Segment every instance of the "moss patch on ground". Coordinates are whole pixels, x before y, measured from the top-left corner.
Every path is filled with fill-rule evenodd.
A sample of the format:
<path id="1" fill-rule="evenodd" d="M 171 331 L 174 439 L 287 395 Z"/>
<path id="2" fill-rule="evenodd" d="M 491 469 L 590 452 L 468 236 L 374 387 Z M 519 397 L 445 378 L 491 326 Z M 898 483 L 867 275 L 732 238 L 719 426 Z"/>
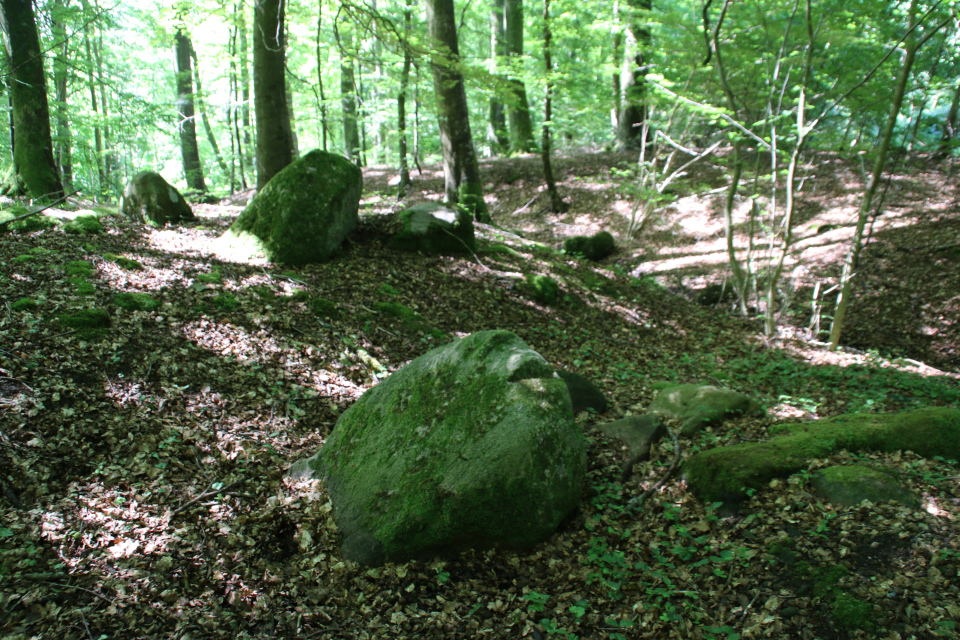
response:
<path id="1" fill-rule="evenodd" d="M 123 257 L 110 253 L 105 253 L 102 257 L 106 260 L 114 263 L 126 270 L 143 270 L 144 268 L 142 264 L 135 260 Z"/>
<path id="2" fill-rule="evenodd" d="M 83 215 L 76 218 L 63 226 L 63 230 L 67 233 L 76 235 L 85 234 L 95 234 L 100 233 L 105 229 L 96 216 L 92 215 Z"/>
<path id="3" fill-rule="evenodd" d="M 103 309 L 83 309 L 72 313 L 61 313 L 57 317 L 62 325 L 75 331 L 79 337 L 86 339 L 100 338 L 105 335 L 111 324 L 110 315 Z"/>
<path id="4" fill-rule="evenodd" d="M 91 277 L 94 273 L 92 263 L 85 261 L 73 261 L 66 264 L 65 267 L 68 276 L 84 278 Z"/>
<path id="5" fill-rule="evenodd" d="M 683 468 L 683 476 L 694 492 L 707 503 L 719 501 L 732 506 L 744 501 L 748 491 L 763 488 L 771 479 L 787 476 L 807 467 L 811 459 L 827 457 L 841 450 L 894 452 L 900 450 L 910 450 L 923 457 L 943 456 L 948 459 L 960 459 L 960 409 L 936 407 L 895 414 L 851 414 L 807 424 L 798 424 L 781 427 L 782 434 L 766 442 L 743 444 L 717 448 L 697 453 L 686 461 Z"/>
<path id="6" fill-rule="evenodd" d="M 438 340 L 445 339 L 446 335 L 442 331 L 427 324 L 418 313 L 402 304 L 394 302 L 378 302 L 373 305 L 373 310 L 384 316 L 398 319 L 405 328 L 414 331 L 419 331 L 431 336 Z"/>
<path id="7" fill-rule="evenodd" d="M 536 301 L 546 305 L 553 305 L 558 302 L 560 293 L 560 288 L 558 283 L 552 278 L 548 276 L 535 274 L 527 274 L 523 286 L 524 290 Z"/>
<path id="8" fill-rule="evenodd" d="M 22 298 L 11 304 L 11 310 L 16 311 L 30 311 L 34 310 L 38 306 L 36 301 L 30 298 Z"/>
<path id="9" fill-rule="evenodd" d="M 123 309 L 130 311 L 152 311 L 160 307 L 160 302 L 147 294 L 139 293 L 120 293 L 113 296 L 112 300 L 114 304 Z"/>

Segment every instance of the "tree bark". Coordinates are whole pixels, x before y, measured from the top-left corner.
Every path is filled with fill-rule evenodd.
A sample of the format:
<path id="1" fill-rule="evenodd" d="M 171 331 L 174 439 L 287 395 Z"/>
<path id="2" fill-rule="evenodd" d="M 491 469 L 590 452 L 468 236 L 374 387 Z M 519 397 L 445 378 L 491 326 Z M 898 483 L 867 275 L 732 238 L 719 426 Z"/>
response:
<path id="1" fill-rule="evenodd" d="M 453 0 L 427 0 L 426 4 L 429 32 L 433 45 L 431 60 L 443 157 L 446 199 L 451 203 L 459 203 L 472 212 L 478 220 L 485 220 L 489 218 L 484 201 L 478 163 L 473 143 L 469 120 L 469 113 L 463 77 L 457 66 L 459 62 L 459 51 Z"/>
<path id="2" fill-rule="evenodd" d="M 492 76 L 497 76 L 499 66 L 502 60 L 506 59 L 507 53 L 505 30 L 504 0 L 492 0 L 490 19 L 491 34 L 490 41 L 490 56 L 489 71 Z M 509 148 L 510 140 L 508 135 L 505 108 L 498 96 L 494 95 L 489 104 L 489 119 L 487 131 L 487 139 L 492 155 L 499 155 Z"/>
<path id="3" fill-rule="evenodd" d="M 650 43 L 650 32 L 644 25 L 645 13 L 652 9 L 652 0 L 628 0 L 630 14 L 627 20 L 628 32 L 627 45 L 624 49 L 624 60 L 620 80 L 622 94 L 617 123 L 617 133 L 618 147 L 622 149 L 639 149 L 643 142 L 643 125 L 646 120 L 648 111 L 646 103 L 646 74 L 644 54 Z"/>
<path id="4" fill-rule="evenodd" d="M 347 158 L 361 165 L 361 145 L 358 126 L 357 101 L 353 63 L 345 54 L 341 54 L 340 76 L 341 108 L 344 142 L 344 152 Z"/>
<path id="5" fill-rule="evenodd" d="M 191 65 L 191 54 L 192 46 L 189 37 L 179 29 L 175 36 L 177 71 L 177 104 L 179 116 L 179 133 L 182 162 L 188 188 L 204 194 L 206 190 L 196 134 L 195 109 L 193 87 L 193 73 Z"/>
<path id="6" fill-rule="evenodd" d="M 321 34 L 323 7 L 323 3 L 318 3 L 318 13 L 315 44 L 315 52 L 317 67 L 316 88 L 317 86 L 318 108 L 321 130 L 321 147 L 323 151 L 327 151 L 328 147 L 328 129 L 326 100 L 324 90 L 322 74 L 323 70 L 322 59 L 322 41 Z"/>
<path id="7" fill-rule="evenodd" d="M 831 328 L 829 350 L 834 351 L 838 348 L 845 316 L 853 292 L 852 279 L 857 267 L 862 246 L 864 232 L 874 197 L 881 181 L 884 166 L 906 90 L 906 86 L 909 78 L 919 45 L 915 37 L 909 36 L 905 44 L 905 54 L 898 74 L 887 122 L 880 138 L 873 169 L 868 181 L 858 214 L 857 224 L 850 248 L 845 259 L 840 281 L 840 292 L 838 296 Z M 914 27 L 917 8 L 917 0 L 912 0 L 909 11 L 910 30 Z"/>
<path id="8" fill-rule="evenodd" d="M 253 130 L 250 114 L 251 98 L 251 81 L 248 36 L 246 15 L 247 3 L 243 1 L 238 3 L 236 12 L 239 44 L 240 82 L 240 92 L 242 100 L 241 114 L 244 162 L 245 167 L 253 167 L 254 163 L 253 158 L 254 145 L 252 140 Z M 246 185 L 246 178 L 245 173 L 242 180 Z"/>
<path id="9" fill-rule="evenodd" d="M 1 0 L 0 5 L 0 28 L 5 34 L 4 40 L 11 70 L 8 85 L 13 109 L 12 118 L 14 133 L 13 157 L 17 180 L 31 198 L 60 198 L 64 193 L 54 157 L 42 53 L 31 0 Z"/>
<path id="10" fill-rule="evenodd" d="M 195 51 L 191 44 L 190 51 L 195 76 L 196 92 L 196 106 L 200 113 L 206 136 L 213 152 L 216 160 L 224 175 L 228 175 L 229 171 L 225 161 L 223 158 L 204 103 L 198 59 Z"/>
<path id="11" fill-rule="evenodd" d="M 567 206 L 559 194 L 553 173 L 551 155 L 552 85 L 551 75 L 553 70 L 552 65 L 550 48 L 552 35 L 550 27 L 550 0 L 543 0 L 543 11 L 544 63 L 546 82 L 544 106 L 544 120 L 542 128 L 542 137 L 541 154 L 544 173 L 544 177 L 551 200 L 551 211 L 559 213 L 567 210 Z"/>
<path id="12" fill-rule="evenodd" d="M 256 165 L 258 190 L 262 189 L 276 174 L 293 161 L 293 141 L 286 96 L 284 18 L 285 0 L 256 0 L 253 35 L 253 76 L 257 141 Z"/>
<path id="13" fill-rule="evenodd" d="M 69 42 L 62 17 L 62 13 L 66 7 L 63 0 L 55 0 L 53 7 L 52 22 L 53 33 L 58 42 L 53 66 L 54 74 L 54 84 L 56 100 L 56 123 L 55 160 L 60 170 L 62 185 L 65 192 L 73 192 L 72 137 L 69 120 L 67 114 L 67 95 L 69 75 L 68 66 Z"/>
<path id="14" fill-rule="evenodd" d="M 107 182 L 106 170 L 104 163 L 104 150 L 103 137 L 97 97 L 97 87 L 94 72 L 95 61 L 89 31 L 91 27 L 89 23 L 84 24 L 84 46 L 87 59 L 87 79 L 94 124 L 95 156 L 94 161 L 96 165 L 98 182 L 95 197 L 102 197 L 106 190 Z M 90 8 L 87 0 L 83 0 L 84 15 L 90 14 Z"/>
<path id="15" fill-rule="evenodd" d="M 960 111 L 960 81 L 958 81 L 950 107 L 944 123 L 944 128 L 938 148 L 937 157 L 942 158 L 946 157 L 950 153 L 951 147 L 951 143 L 956 135 L 957 122 Z"/>
<path id="16" fill-rule="evenodd" d="M 404 58 L 397 101 L 398 135 L 399 169 L 398 200 L 402 198 L 411 182 L 407 158 L 408 150 L 406 128 L 406 103 L 412 59 L 412 53 L 409 47 L 409 39 L 412 29 L 412 0 L 406 0 L 406 7 L 404 13 L 404 35 L 407 41 L 404 47 Z"/>
<path id="17" fill-rule="evenodd" d="M 504 0 L 505 22 L 505 33 L 507 54 L 511 62 L 512 77 L 508 80 L 510 96 L 507 106 L 507 115 L 509 123 L 511 150 L 516 153 L 527 153 L 535 150 L 531 116 L 526 90 L 522 79 L 517 77 L 523 64 L 523 42 L 524 24 L 522 0 Z"/>

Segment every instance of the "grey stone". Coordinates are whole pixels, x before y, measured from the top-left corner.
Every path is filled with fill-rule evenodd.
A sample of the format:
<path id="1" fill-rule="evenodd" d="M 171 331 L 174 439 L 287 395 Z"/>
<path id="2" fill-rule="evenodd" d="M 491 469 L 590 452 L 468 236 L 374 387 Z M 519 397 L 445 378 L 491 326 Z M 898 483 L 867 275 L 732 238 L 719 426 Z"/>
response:
<path id="1" fill-rule="evenodd" d="M 577 373 L 560 370 L 556 372 L 566 384 L 571 397 L 574 414 L 591 410 L 597 413 L 604 413 L 608 407 L 608 402 L 598 387 L 585 377 Z"/>
<path id="2" fill-rule="evenodd" d="M 693 436 L 705 427 L 738 415 L 755 412 L 761 407 L 747 395 L 728 389 L 709 385 L 685 384 L 662 389 L 651 404 L 649 410 L 681 421 L 681 435 L 687 437 Z"/>
<path id="3" fill-rule="evenodd" d="M 914 493 L 900 483 L 898 474 L 893 470 L 867 465 L 829 466 L 817 471 L 812 475 L 811 482 L 817 494 L 829 502 L 845 506 L 856 506 L 866 499 L 873 503 L 893 501 L 915 508 L 920 507 L 920 501 Z"/>
<path id="4" fill-rule="evenodd" d="M 309 463 L 324 479 L 333 504 L 333 515 L 342 534 L 341 549 L 344 557 L 370 566 L 452 553 L 468 548 L 529 547 L 546 538 L 577 508 L 586 473 L 586 444 L 573 419 L 569 393 L 550 365 L 514 334 L 504 331 L 483 331 L 425 353 L 364 394 L 340 419 L 315 461 Z"/>
<path id="5" fill-rule="evenodd" d="M 179 192 L 165 181 L 158 173 L 145 171 L 135 175 L 126 185 L 119 206 L 120 213 L 138 222 L 148 222 L 162 227 L 168 223 L 175 224 L 185 220 L 193 220 L 195 217 L 190 206 Z"/>
<path id="6" fill-rule="evenodd" d="M 218 253 L 225 258 L 241 260 L 263 257 L 274 262 L 292 265 L 320 262 L 329 259 L 358 224 L 358 212 L 362 186 L 362 172 L 356 165 L 337 155 L 315 150 L 292 162 L 270 180 L 220 239 L 216 247 Z"/>
<path id="7" fill-rule="evenodd" d="M 473 221 L 469 213 L 459 208 L 431 202 L 418 204 L 398 213 L 403 229 L 390 239 L 389 246 L 406 251 L 420 252 L 431 255 L 454 255 L 474 252 L 476 248 Z"/>

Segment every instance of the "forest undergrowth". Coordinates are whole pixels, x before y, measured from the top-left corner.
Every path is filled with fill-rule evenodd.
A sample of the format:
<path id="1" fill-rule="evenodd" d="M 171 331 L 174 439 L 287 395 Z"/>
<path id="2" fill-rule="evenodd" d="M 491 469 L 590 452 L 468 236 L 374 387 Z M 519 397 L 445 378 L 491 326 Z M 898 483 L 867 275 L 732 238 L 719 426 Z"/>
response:
<path id="1" fill-rule="evenodd" d="M 856 172 L 830 157 L 819 159 L 801 210 L 803 233 L 778 336 L 763 337 L 761 323 L 694 302 L 699 288 L 724 280 L 714 189 L 722 185 L 721 171 L 708 165 L 677 188 L 676 200 L 634 238 L 624 238 L 629 202 L 611 167 L 631 157 L 578 155 L 556 161 L 570 213 L 546 212 L 535 158 L 524 156 L 483 166 L 495 225 L 478 225 L 479 252 L 459 259 L 395 253 L 384 245 L 385 214 L 398 208 L 387 170 L 367 169 L 361 225 L 331 262 L 296 268 L 221 262 L 209 247 L 239 213 L 240 207 L 201 205 L 197 223 L 159 231 L 107 214 L 92 224 L 0 236 L 0 480 L 0 627 L 3 638 L 651 638 L 953 638 L 958 634 L 960 471 L 954 462 L 913 455 L 843 452 L 754 494 L 737 516 L 700 502 L 674 477 L 637 510 L 628 502 L 659 479 L 676 453 L 666 438 L 625 484 L 619 482 L 623 453 L 592 426 L 644 411 L 660 382 L 710 381 L 752 394 L 767 408 L 767 416 L 739 418 L 680 443 L 682 457 L 713 446 L 767 439 L 767 426 L 780 419 L 816 419 L 853 411 L 887 411 L 960 404 L 960 267 L 960 209 L 944 167 L 919 161 L 896 175 L 867 247 L 842 351 L 829 355 L 816 340 L 814 288 L 835 278 L 857 186 Z M 589 442 L 589 481 L 580 509 L 552 537 L 530 550 L 475 551 L 450 559 L 362 568 L 340 558 L 329 502 L 321 482 L 285 479 L 289 464 L 318 450 L 341 413 L 367 389 L 411 359 L 451 339 L 487 328 L 512 330 L 552 363 L 593 379 L 611 401 L 607 414 L 576 416 Z M 841 508 L 818 501 L 809 483 L 811 470 L 863 460 L 896 470 L 925 505 L 917 511 L 892 503 Z M 565 236 L 613 231 L 621 248 L 602 264 L 586 263 L 557 250 Z M 528 272 L 549 275 L 561 283 L 561 299 L 548 307 L 529 298 L 520 283 Z M 433 169 L 417 176 L 406 202 L 440 197 L 443 179 Z"/>

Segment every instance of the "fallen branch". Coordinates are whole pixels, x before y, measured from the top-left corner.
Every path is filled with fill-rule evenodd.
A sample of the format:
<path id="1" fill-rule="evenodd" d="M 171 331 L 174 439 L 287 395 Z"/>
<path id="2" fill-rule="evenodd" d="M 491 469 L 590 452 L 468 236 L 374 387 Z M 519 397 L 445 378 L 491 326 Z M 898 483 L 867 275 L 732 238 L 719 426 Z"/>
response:
<path id="1" fill-rule="evenodd" d="M 670 466 L 667 470 L 656 483 L 639 496 L 632 499 L 627 503 L 627 507 L 634 510 L 638 510 L 649 496 L 660 489 L 675 472 L 682 457 L 678 433 L 672 430 L 668 430 L 673 440 L 675 454 Z"/>
<path id="2" fill-rule="evenodd" d="M 219 489 L 209 490 L 199 495 L 177 508 L 171 511 L 171 516 L 178 514 L 197 502 L 206 498 L 228 492 L 233 487 L 239 483 L 239 481 L 230 484 Z"/>
<path id="3" fill-rule="evenodd" d="M 16 217 L 6 221 L 0 222 L 0 231 L 2 231 L 5 226 L 40 213 L 55 206 L 56 205 L 64 201 L 68 198 L 79 193 L 79 191 L 74 191 L 38 209 Z"/>

